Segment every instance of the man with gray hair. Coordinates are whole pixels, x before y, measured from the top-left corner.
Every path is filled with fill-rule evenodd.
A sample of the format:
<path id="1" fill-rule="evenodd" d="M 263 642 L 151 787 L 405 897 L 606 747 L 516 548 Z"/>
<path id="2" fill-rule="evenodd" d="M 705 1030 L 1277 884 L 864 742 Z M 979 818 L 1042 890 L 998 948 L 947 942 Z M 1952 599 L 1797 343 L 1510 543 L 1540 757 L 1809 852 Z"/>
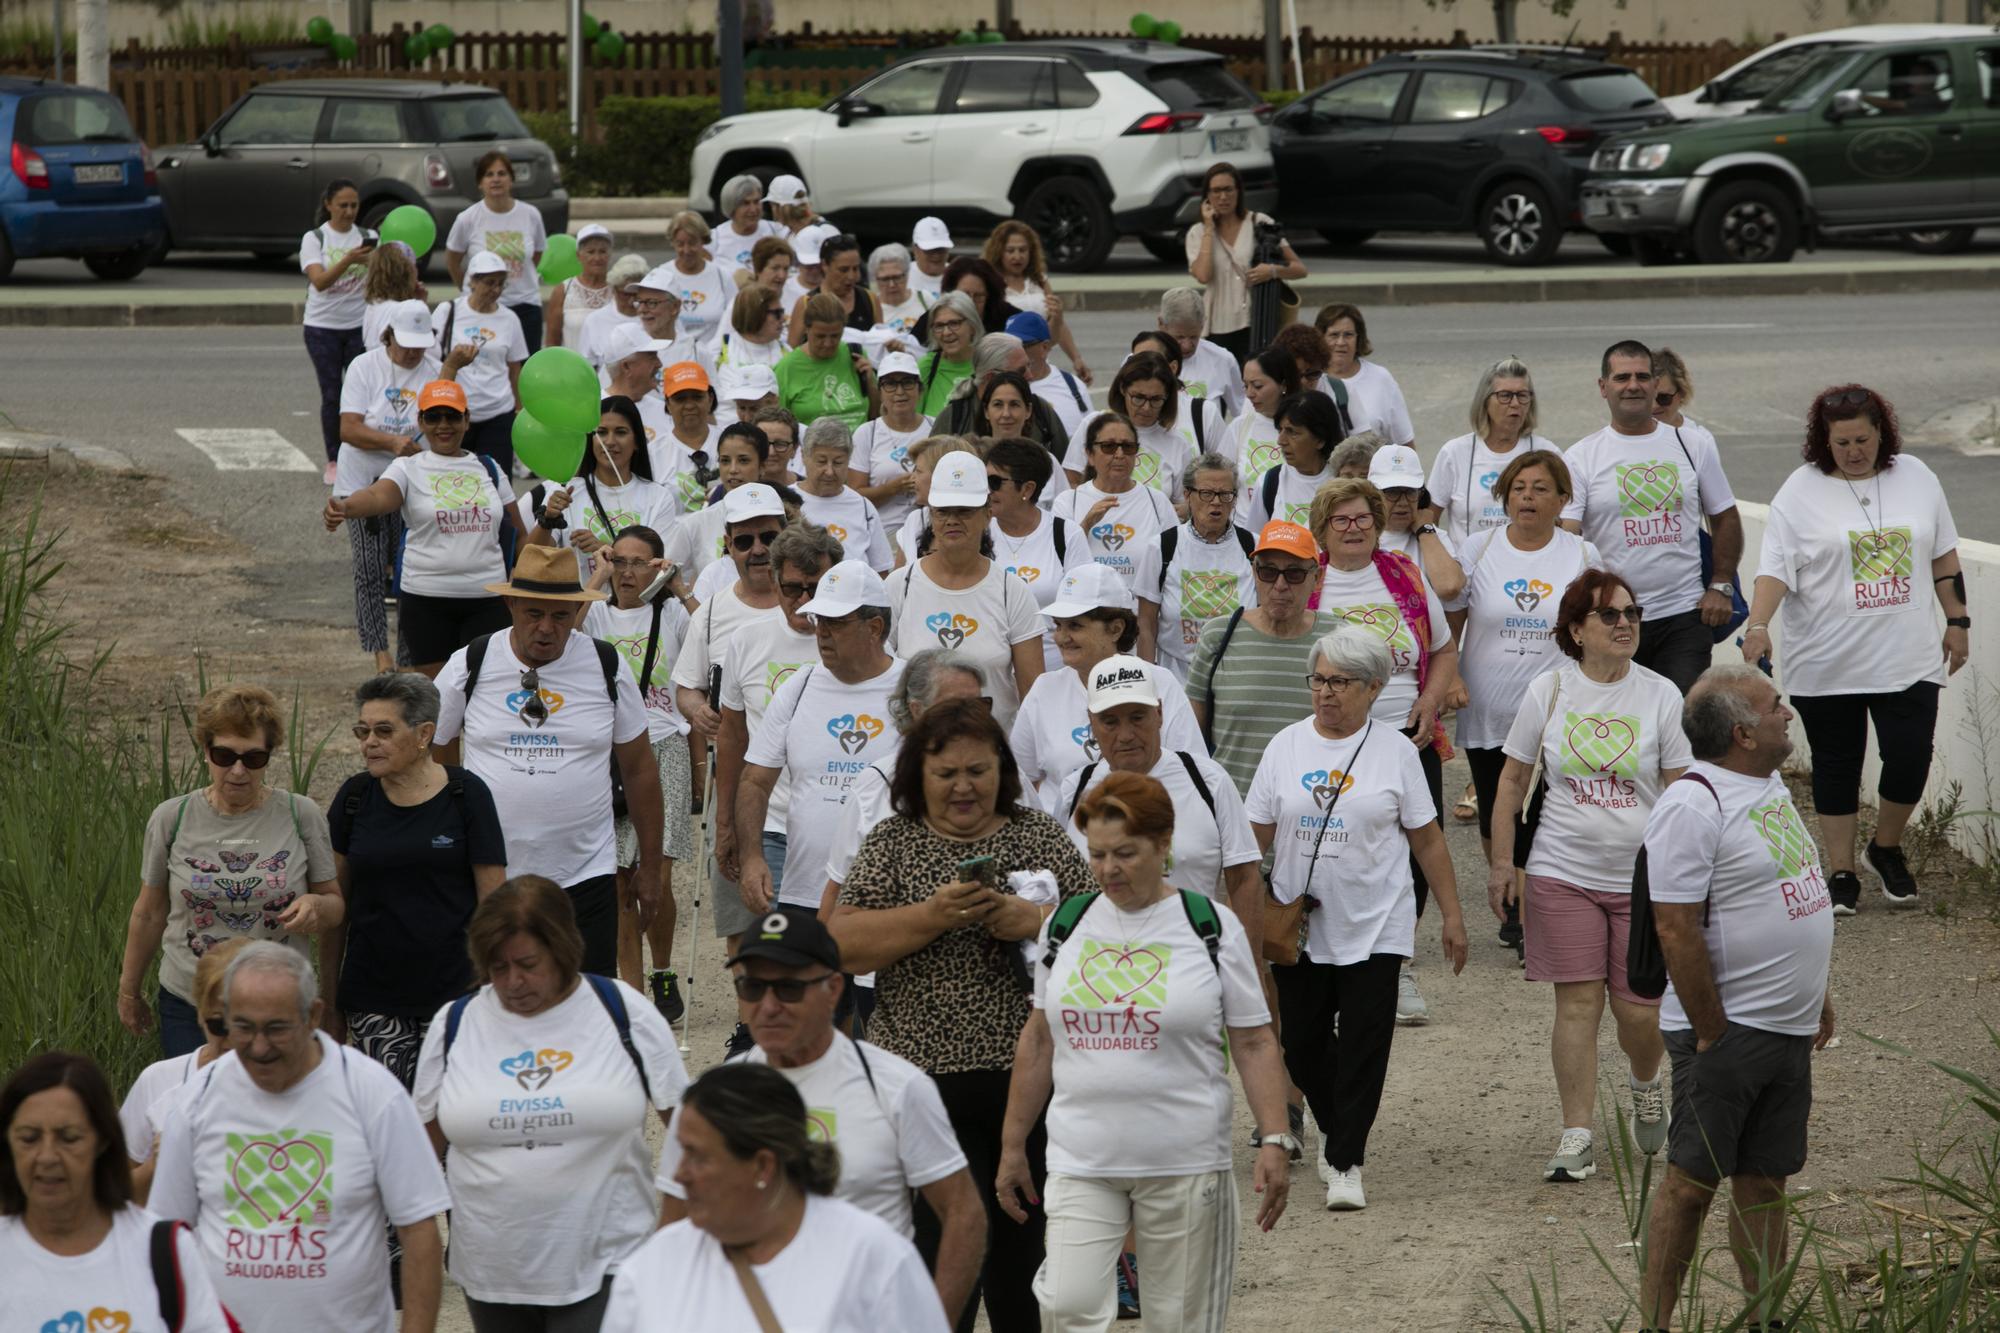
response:
<path id="1" fill-rule="evenodd" d="M 1206 295 L 1200 287 L 1184 286 L 1166 290 L 1160 300 L 1157 327 L 1178 343 L 1181 354 L 1181 377 L 1185 391 L 1192 397 L 1212 399 L 1221 405 L 1225 418 L 1233 418 L 1246 400 L 1240 365 L 1234 356 L 1219 344 L 1202 337 L 1206 318 Z"/>
<path id="2" fill-rule="evenodd" d="M 224 972 L 223 997 L 231 1050 L 208 1066 L 167 1119 L 148 1207 L 192 1226 L 223 1301 L 248 1329 L 282 1328 L 303 1333 L 349 1333 L 398 1327 L 384 1223 L 394 1224 L 401 1244 L 402 1333 L 433 1333 L 442 1285 L 442 1246 L 436 1218 L 451 1205 L 438 1160 L 406 1091 L 384 1066 L 335 1044 L 318 1029 L 323 1009 L 310 965 L 292 949 L 263 940 L 243 947 Z"/>
<path id="3" fill-rule="evenodd" d="M 1182 478 L 1188 516 L 1179 526 L 1163 529 L 1140 555 L 1133 578 L 1139 613 L 1138 656 L 1165 666 L 1185 685 L 1193 653 L 1207 624 L 1240 608 L 1255 582 L 1250 560 L 1257 536 L 1233 521 L 1240 492 L 1236 463 L 1209 451 L 1191 460 Z"/>
<path id="4" fill-rule="evenodd" d="M 1769 677 L 1745 665 L 1712 667 L 1696 681 L 1685 702 L 1682 721 L 1696 762 L 1656 802 L 1646 828 L 1645 851 L 1648 889 L 1668 978 L 1659 1020 L 1673 1069 L 1667 1173 L 1652 1206 L 1640 1306 L 1642 1328 L 1665 1331 L 1711 1199 L 1724 1175 L 1731 1179 L 1730 1233 L 1745 1291 L 1759 1293 L 1786 1264 L 1785 1182 L 1806 1163 L 1812 1052 L 1825 1046 L 1835 1027 L 1828 978 L 1834 930 L 1831 895 L 1813 841 L 1778 770 L 1792 751 L 1789 711 Z M 1754 1307 L 1744 1315 L 1749 1328 L 1765 1327 L 1774 1310 Z"/>

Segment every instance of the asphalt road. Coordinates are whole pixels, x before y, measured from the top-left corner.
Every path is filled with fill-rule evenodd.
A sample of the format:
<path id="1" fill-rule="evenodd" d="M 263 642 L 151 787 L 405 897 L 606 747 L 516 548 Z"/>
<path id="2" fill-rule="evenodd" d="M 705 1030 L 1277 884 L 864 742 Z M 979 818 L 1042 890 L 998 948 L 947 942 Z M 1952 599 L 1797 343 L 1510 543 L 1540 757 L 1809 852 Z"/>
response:
<path id="1" fill-rule="evenodd" d="M 1594 383 L 1601 347 L 1625 335 L 1671 345 L 1685 357 L 1697 387 L 1692 414 L 1716 431 L 1739 498 L 1766 500 L 1797 462 L 1801 415 L 1813 392 L 1849 378 L 1872 383 L 1899 405 L 1908 440 L 1943 477 L 1962 533 L 2000 542 L 2000 467 L 1962 450 L 1972 415 L 1992 410 L 1995 316 L 1990 292 L 1858 297 L 1812 296 L 1384 308 L 1368 312 L 1377 360 L 1397 376 L 1410 405 L 1423 457 L 1464 429 L 1473 384 L 1483 365 L 1505 354 L 1519 355 L 1536 371 L 1542 431 L 1565 446 L 1605 421 Z M 313 466 L 320 456 L 314 380 L 298 335 L 281 329 L 216 327 L 175 330 L 17 330 L 0 333 L 0 428 L 45 431 L 123 451 L 185 504 L 268 554 L 266 615 L 339 625 L 352 615 L 347 543 L 322 531 L 317 516 L 325 491 Z M 266 449 L 265 456 L 301 470 L 224 469 L 180 431 L 271 431 L 294 447 Z M 1106 312 L 1075 316 L 1085 355 L 1106 380 L 1144 316 Z"/>

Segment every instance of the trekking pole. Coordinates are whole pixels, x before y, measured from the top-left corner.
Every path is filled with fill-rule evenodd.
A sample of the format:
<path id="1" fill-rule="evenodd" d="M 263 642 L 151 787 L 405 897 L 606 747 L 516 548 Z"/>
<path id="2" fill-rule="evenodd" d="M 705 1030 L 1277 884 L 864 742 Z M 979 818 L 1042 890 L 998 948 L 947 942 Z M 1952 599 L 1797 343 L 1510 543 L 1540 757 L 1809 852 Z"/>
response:
<path id="1" fill-rule="evenodd" d="M 697 871 L 692 889 L 693 897 L 692 921 L 686 935 L 687 942 L 686 963 L 682 972 L 686 1000 L 678 1049 L 683 1053 L 690 1050 L 689 1036 L 693 1020 L 697 989 L 693 984 L 693 976 L 699 941 L 699 927 L 703 888 L 709 877 L 698 869 L 708 864 L 712 843 L 708 833 L 708 821 L 713 818 L 714 784 L 714 752 L 709 749 L 703 803 L 703 821 L 697 828 L 698 847 L 695 862 Z"/>

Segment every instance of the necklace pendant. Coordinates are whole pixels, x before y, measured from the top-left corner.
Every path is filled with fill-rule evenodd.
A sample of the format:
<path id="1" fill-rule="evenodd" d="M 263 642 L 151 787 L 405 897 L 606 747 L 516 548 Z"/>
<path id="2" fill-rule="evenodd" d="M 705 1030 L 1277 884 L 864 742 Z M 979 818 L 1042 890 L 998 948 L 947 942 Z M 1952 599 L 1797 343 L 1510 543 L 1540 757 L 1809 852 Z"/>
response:
<path id="1" fill-rule="evenodd" d="M 1870 497 L 1863 496 L 1859 498 L 1858 496 L 1860 505 L 1865 508 L 1871 505 Z"/>

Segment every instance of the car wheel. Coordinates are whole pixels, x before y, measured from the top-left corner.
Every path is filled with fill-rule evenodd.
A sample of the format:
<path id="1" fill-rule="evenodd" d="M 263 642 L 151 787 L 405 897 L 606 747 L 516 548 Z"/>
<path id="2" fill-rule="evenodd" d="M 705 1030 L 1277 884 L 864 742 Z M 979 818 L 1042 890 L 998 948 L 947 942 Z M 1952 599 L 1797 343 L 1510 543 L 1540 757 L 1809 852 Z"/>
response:
<path id="1" fill-rule="evenodd" d="M 1695 256 L 1703 263 L 1780 263 L 1790 261 L 1798 245 L 1799 223 L 1795 204 L 1781 188 L 1759 181 L 1744 181 L 1725 186 L 1713 194 L 1702 207 L 1693 232 Z"/>
<path id="2" fill-rule="evenodd" d="M 1649 235 L 1635 235 L 1629 237 L 1631 254 L 1641 266 L 1648 267 L 1662 266 L 1673 263 L 1678 257 L 1678 249 L 1672 240 L 1665 237 Z"/>
<path id="3" fill-rule="evenodd" d="M 15 255 L 8 240 L 4 227 L 0 227 L 0 281 L 4 281 L 10 275 L 15 263 Z"/>
<path id="4" fill-rule="evenodd" d="M 1906 248 L 1917 253 L 1936 255 L 1959 253 L 1969 246 L 1977 230 L 1972 227 L 1952 227 L 1906 232 L 1902 234 L 1902 241 Z"/>
<path id="5" fill-rule="evenodd" d="M 1506 182 L 1487 196 L 1479 211 L 1479 235 L 1488 255 L 1498 262 L 1512 266 L 1528 266 L 1548 263 L 1562 242 L 1563 226 L 1546 191 L 1528 181 Z"/>
<path id="6" fill-rule="evenodd" d="M 1140 233 L 1137 238 L 1147 253 L 1159 262 L 1184 268 L 1187 263 L 1183 232 L 1177 230 L 1168 232 Z"/>
<path id="7" fill-rule="evenodd" d="M 134 279 L 150 264 L 152 253 L 143 247 L 132 250 L 116 254 L 87 256 L 83 261 L 87 269 L 98 278 L 109 281 L 121 281 Z"/>
<path id="8" fill-rule="evenodd" d="M 1019 216 L 1039 233 L 1050 269 L 1066 272 L 1089 272 L 1102 266 L 1117 238 L 1109 207 L 1089 180 L 1076 176 L 1059 176 L 1041 183 L 1026 198 Z"/>
<path id="9" fill-rule="evenodd" d="M 1596 238 L 1604 250 L 1613 255 L 1624 257 L 1630 256 L 1633 252 L 1632 237 L 1624 234 L 1608 233 L 1595 233 Z"/>
<path id="10" fill-rule="evenodd" d="M 1320 236 L 1330 246 L 1336 249 L 1348 249 L 1358 247 L 1371 239 L 1375 232 L 1371 230 L 1340 230 L 1320 229 Z"/>

